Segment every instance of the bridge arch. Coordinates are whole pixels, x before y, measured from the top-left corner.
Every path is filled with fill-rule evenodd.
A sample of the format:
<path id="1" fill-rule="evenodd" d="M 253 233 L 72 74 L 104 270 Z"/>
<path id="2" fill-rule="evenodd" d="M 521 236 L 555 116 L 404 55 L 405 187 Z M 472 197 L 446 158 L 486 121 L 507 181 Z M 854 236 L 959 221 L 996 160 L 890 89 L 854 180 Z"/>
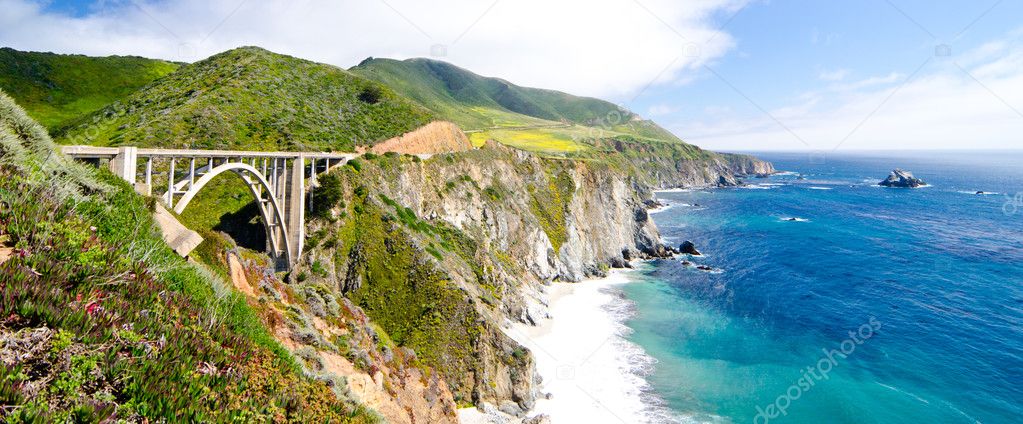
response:
<path id="1" fill-rule="evenodd" d="M 293 262 L 291 241 L 288 235 L 283 206 L 275 194 L 274 189 L 261 172 L 249 164 L 238 162 L 229 162 L 214 167 L 190 184 L 188 189 L 174 205 L 174 211 L 179 214 L 183 213 L 192 200 L 208 183 L 221 174 L 228 172 L 232 172 L 238 175 L 247 185 L 256 202 L 272 250 L 275 256 L 279 256 L 283 252 L 289 264 Z M 270 194 L 265 199 L 263 193 Z"/>

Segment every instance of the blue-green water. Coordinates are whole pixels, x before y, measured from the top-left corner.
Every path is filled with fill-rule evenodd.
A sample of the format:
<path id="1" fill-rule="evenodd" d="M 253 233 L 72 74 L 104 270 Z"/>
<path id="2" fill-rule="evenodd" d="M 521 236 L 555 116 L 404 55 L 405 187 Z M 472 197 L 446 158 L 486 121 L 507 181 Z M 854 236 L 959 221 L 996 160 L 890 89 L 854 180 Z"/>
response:
<path id="1" fill-rule="evenodd" d="M 666 240 L 674 244 L 691 239 L 706 256 L 694 261 L 720 269 L 718 274 L 687 268 L 677 261 L 658 261 L 643 266 L 635 275 L 637 282 L 623 287 L 626 297 L 635 303 L 635 315 L 625 323 L 634 331 L 628 338 L 659 361 L 647 379 L 658 397 L 680 415 L 700 421 L 795 423 L 1023 423 L 1023 202 L 1016 202 L 1015 194 L 1023 191 L 1023 153 L 901 155 L 888 153 L 831 155 L 823 159 L 802 154 L 761 154 L 779 169 L 803 173 L 805 181 L 789 174 L 751 182 L 759 187 L 657 194 L 672 207 L 653 216 Z M 921 189 L 888 189 L 875 186 L 894 167 L 907 168 L 932 185 Z M 997 194 L 977 195 L 978 190 Z"/>

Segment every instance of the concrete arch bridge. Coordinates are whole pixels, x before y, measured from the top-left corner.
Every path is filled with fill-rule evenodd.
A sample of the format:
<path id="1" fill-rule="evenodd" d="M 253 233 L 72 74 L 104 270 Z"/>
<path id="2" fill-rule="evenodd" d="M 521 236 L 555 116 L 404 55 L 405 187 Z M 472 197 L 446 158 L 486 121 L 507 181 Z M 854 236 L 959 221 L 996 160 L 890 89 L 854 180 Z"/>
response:
<path id="1" fill-rule="evenodd" d="M 64 146 L 61 151 L 70 157 L 99 165 L 105 161 L 113 172 L 133 185 L 139 193 L 150 196 L 156 193 L 165 207 L 179 214 L 183 213 L 197 194 L 209 183 L 220 175 L 230 172 L 236 174 L 245 182 L 258 206 L 259 213 L 267 235 L 267 250 L 281 269 L 290 269 L 303 252 L 305 211 L 306 207 L 306 179 L 315 186 L 317 174 L 346 163 L 360 154 L 353 153 L 224 151 L 218 150 L 156 149 L 123 147 Z M 180 254 L 185 256 L 201 242 L 201 237 L 177 223 L 172 215 L 163 211 L 164 216 L 157 215 L 166 240 Z"/>

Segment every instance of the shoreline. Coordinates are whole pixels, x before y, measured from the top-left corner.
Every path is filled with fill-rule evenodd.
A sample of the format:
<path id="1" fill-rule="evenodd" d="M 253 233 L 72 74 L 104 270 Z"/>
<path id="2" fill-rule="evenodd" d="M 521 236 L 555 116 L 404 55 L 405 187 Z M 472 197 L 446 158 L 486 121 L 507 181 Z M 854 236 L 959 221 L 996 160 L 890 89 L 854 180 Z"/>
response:
<path id="1" fill-rule="evenodd" d="M 518 423 L 540 415 L 547 415 L 553 424 L 582 422 L 593 423 L 643 422 L 660 421 L 670 413 L 661 410 L 644 377 L 652 368 L 656 360 L 649 356 L 638 346 L 625 339 L 631 331 L 624 323 L 634 312 L 634 306 L 617 291 L 617 287 L 634 282 L 630 275 L 632 270 L 612 269 L 607 277 L 574 283 L 553 283 L 546 289 L 551 318 L 544 318 L 537 326 L 515 323 L 504 329 L 506 334 L 533 352 L 537 372 L 541 378 L 535 407 L 522 418 L 511 417 L 492 409 L 463 408 L 458 411 L 460 422 L 464 424 L 477 424 L 499 422 Z"/>

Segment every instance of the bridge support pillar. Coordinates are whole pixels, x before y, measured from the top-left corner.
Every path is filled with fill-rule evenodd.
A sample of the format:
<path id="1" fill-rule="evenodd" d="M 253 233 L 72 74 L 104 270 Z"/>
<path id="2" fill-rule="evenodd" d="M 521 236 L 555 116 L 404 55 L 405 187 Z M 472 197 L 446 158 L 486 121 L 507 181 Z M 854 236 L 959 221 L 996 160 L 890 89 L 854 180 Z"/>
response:
<path id="1" fill-rule="evenodd" d="M 133 186 L 136 181 L 137 159 L 137 147 L 120 147 L 114 157 L 110 160 L 109 165 L 110 170 L 116 175 L 126 180 Z"/>
<path id="2" fill-rule="evenodd" d="M 289 186 L 287 190 L 286 209 L 287 233 L 292 251 L 290 253 L 293 261 L 297 261 L 303 251 L 304 233 L 305 189 L 305 155 L 300 155 L 294 160 L 290 171 Z"/>

